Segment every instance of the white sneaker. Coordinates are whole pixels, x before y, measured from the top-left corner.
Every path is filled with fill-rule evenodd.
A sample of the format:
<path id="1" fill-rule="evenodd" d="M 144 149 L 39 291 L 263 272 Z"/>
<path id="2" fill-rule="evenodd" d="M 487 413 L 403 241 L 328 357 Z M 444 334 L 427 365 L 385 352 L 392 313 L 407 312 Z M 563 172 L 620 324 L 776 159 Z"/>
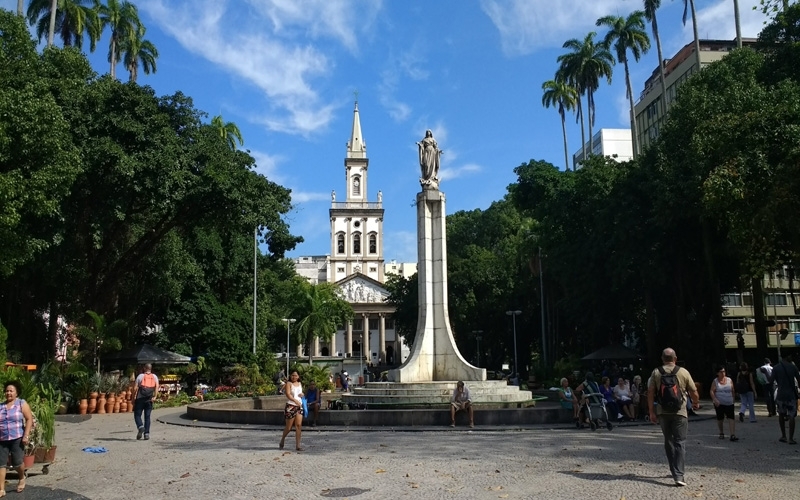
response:
<path id="1" fill-rule="evenodd" d="M 678 487 L 684 487 L 688 484 L 683 480 L 677 480 L 676 478 L 675 482 Z"/>

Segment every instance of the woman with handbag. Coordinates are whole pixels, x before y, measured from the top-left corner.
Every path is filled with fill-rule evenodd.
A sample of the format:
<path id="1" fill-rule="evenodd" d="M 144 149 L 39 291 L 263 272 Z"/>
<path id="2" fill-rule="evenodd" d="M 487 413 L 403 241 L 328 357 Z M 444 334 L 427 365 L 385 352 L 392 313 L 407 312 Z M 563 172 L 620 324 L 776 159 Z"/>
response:
<path id="1" fill-rule="evenodd" d="M 286 383 L 284 392 L 287 399 L 284 412 L 285 426 L 279 445 L 280 450 L 284 448 L 284 442 L 286 437 L 294 426 L 295 431 L 296 447 L 296 451 L 303 451 L 301 445 L 302 423 L 304 417 L 302 400 L 303 396 L 303 390 L 302 385 L 299 380 L 299 374 L 295 369 L 289 374 L 289 379 Z"/>

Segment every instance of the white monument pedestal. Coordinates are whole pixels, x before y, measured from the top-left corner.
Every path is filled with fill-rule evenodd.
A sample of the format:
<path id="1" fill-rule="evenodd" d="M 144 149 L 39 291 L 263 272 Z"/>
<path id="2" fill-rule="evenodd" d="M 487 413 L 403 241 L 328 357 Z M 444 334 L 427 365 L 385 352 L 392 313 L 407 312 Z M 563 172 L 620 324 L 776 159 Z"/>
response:
<path id="1" fill-rule="evenodd" d="M 456 345 L 449 322 L 447 295 L 447 274 L 445 208 L 445 194 L 437 189 L 424 189 L 417 196 L 418 260 L 419 308 L 417 329 L 410 357 L 399 367 L 388 372 L 389 381 L 404 383 L 438 381 L 486 381 L 486 370 L 471 365 L 461 356 Z"/>

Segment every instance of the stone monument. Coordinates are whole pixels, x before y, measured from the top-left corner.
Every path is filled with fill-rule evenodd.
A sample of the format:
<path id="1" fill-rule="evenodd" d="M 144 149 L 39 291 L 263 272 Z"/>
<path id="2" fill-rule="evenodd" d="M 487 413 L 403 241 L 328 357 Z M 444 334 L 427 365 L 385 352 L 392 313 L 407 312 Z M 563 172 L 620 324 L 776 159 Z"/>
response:
<path id="1" fill-rule="evenodd" d="M 449 322 L 447 294 L 447 266 L 445 212 L 445 194 L 439 190 L 439 160 L 442 152 L 438 147 L 431 130 L 427 130 L 424 138 L 418 143 L 422 190 L 417 196 L 419 308 L 417 329 L 410 356 L 400 367 L 389 371 L 388 377 L 390 381 L 404 383 L 442 381 L 486 381 L 486 370 L 470 365 L 461 355 L 456 345 Z"/>

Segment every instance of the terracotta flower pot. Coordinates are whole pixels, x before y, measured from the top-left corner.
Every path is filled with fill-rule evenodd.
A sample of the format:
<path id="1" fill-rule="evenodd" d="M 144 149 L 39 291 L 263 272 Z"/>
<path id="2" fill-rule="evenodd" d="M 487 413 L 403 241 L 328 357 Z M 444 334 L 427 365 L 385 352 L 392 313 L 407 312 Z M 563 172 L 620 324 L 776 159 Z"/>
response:
<path id="1" fill-rule="evenodd" d="M 55 459 L 56 447 L 55 445 L 47 449 L 43 448 L 36 448 L 34 451 L 35 463 L 53 463 Z"/>
<path id="2" fill-rule="evenodd" d="M 100 414 L 105 414 L 106 412 L 106 406 L 107 402 L 104 394 L 101 393 L 98 398 L 97 403 L 97 413 Z"/>
<path id="3" fill-rule="evenodd" d="M 25 455 L 23 458 L 23 464 L 26 470 L 27 469 L 33 467 L 33 466 L 35 462 L 35 456 L 33 455 Z"/>
<path id="4" fill-rule="evenodd" d="M 81 399 L 79 405 L 79 415 L 83 415 L 87 414 L 89 404 L 88 403 L 88 399 Z"/>
<path id="5" fill-rule="evenodd" d="M 116 404 L 116 398 L 114 394 L 109 394 L 106 400 L 106 413 L 113 413 L 115 402 Z"/>
<path id="6" fill-rule="evenodd" d="M 89 398 L 88 403 L 87 413 L 92 414 L 96 412 L 97 406 L 97 398 L 98 394 L 93 392 L 94 393 L 91 393 Z"/>

